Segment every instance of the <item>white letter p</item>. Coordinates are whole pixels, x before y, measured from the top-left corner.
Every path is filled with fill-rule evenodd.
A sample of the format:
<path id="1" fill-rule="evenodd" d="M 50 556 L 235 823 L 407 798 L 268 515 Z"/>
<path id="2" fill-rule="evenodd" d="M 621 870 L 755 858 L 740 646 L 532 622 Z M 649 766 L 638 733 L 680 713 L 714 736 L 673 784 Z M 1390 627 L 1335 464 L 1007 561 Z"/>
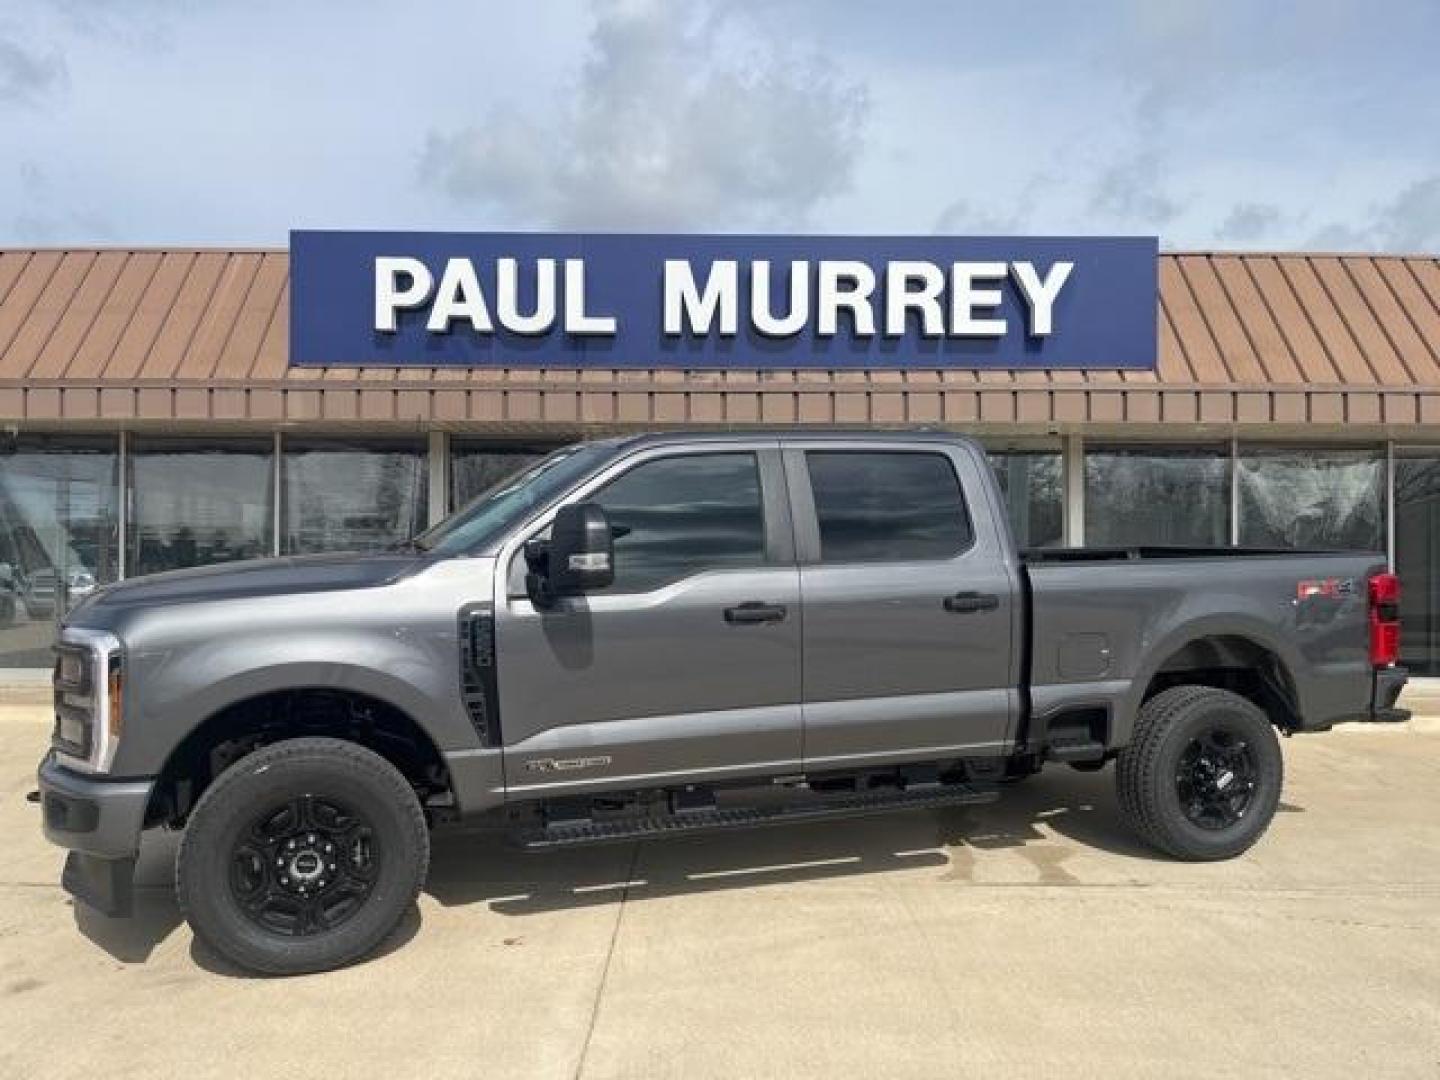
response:
<path id="1" fill-rule="evenodd" d="M 375 299 L 374 328 L 378 331 L 393 332 L 397 331 L 397 314 L 399 310 L 420 307 L 430 298 L 434 284 L 433 276 L 422 261 L 409 257 L 382 257 L 375 258 Z M 409 279 L 404 287 L 399 286 L 402 275 Z"/>

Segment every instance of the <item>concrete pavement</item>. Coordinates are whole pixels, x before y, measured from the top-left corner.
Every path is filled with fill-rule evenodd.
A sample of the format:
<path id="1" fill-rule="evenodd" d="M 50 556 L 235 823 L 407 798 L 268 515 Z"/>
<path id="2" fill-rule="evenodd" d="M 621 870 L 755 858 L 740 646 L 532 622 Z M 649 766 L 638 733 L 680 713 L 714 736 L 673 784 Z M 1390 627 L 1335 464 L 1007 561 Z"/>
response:
<path id="1" fill-rule="evenodd" d="M 23 802 L 48 733 L 47 709 L 31 706 L 0 710 L 0 1076 L 188 1076 L 806 1077 L 1065 1076 L 1430 1076 L 1440 1072 L 1440 736 L 1426 726 L 1339 731 L 1285 742 L 1288 781 L 1282 809 L 1268 837 L 1245 858 L 1208 867 L 1165 862 L 1132 843 L 1115 814 L 1110 775 L 1057 770 L 1019 785 L 998 805 L 524 857 L 477 833 L 438 836 L 428 890 L 382 956 L 347 971 L 291 980 L 249 979 L 191 940 L 168 889 L 175 838 L 157 836 L 145 846 L 137 919 L 114 923 L 73 907 L 56 885 L 62 855 L 40 840 L 37 808 Z"/>

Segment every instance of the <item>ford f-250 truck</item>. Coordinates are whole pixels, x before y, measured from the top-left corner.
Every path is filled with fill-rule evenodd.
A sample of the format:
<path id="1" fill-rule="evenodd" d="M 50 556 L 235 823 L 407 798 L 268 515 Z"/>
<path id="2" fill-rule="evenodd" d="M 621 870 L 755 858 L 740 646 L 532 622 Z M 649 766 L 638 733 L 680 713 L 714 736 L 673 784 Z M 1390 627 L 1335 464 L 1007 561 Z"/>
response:
<path id="1" fill-rule="evenodd" d="M 70 851 L 62 880 L 71 893 L 110 914 L 125 914 L 142 829 L 184 827 L 175 876 L 181 906 L 197 935 L 241 966 L 279 974 L 326 969 L 358 959 L 382 941 L 413 902 L 427 874 L 430 826 L 441 820 L 494 820 L 534 848 L 981 801 L 1050 761 L 1096 770 L 1113 758 L 1122 812 L 1147 843 L 1181 860 L 1225 859 L 1246 850 L 1268 827 L 1281 792 L 1282 758 L 1276 733 L 1324 730 L 1337 722 L 1403 720 L 1395 702 L 1406 676 L 1396 662 L 1398 586 L 1381 555 L 1169 549 L 1016 551 L 998 484 L 979 445 L 953 434 L 776 432 L 632 436 L 562 449 L 391 553 L 285 558 L 156 575 L 98 589 L 68 615 L 57 640 L 54 742 L 39 771 L 45 833 Z"/>

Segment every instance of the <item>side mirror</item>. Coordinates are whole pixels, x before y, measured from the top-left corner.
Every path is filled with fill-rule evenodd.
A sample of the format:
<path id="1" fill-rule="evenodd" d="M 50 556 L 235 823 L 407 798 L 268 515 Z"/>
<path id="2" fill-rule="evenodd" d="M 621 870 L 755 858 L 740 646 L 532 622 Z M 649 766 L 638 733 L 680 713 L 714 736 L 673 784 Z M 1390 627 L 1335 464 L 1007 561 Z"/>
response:
<path id="1" fill-rule="evenodd" d="M 527 544 L 526 557 L 532 573 L 527 576 L 527 586 L 532 599 L 542 606 L 558 597 L 575 595 L 608 587 L 614 580 L 612 531 L 603 508 L 592 502 L 564 506 L 557 512 L 552 524 L 549 539 L 543 549 L 543 567 L 539 544 L 533 549 Z"/>

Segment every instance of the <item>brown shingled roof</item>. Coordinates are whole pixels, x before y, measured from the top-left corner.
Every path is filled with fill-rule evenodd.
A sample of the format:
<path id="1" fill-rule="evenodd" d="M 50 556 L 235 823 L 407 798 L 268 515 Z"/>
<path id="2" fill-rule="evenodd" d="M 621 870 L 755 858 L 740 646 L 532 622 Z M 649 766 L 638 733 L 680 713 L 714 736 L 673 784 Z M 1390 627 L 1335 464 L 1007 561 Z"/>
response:
<path id="1" fill-rule="evenodd" d="M 345 368 L 288 368 L 288 254 L 273 250 L 74 250 L 0 250 L 0 420 L 347 422 L 450 425 L 501 424 L 517 429 L 645 426 L 684 423 L 745 424 L 755 422 L 1013 424 L 1071 427 L 1162 423 L 1275 424 L 1339 423 L 1407 425 L 1440 421 L 1440 259 L 1432 257 L 1296 254 L 1165 254 L 1160 259 L 1159 361 L 1155 371 L 1027 371 L 721 372 Z"/>

